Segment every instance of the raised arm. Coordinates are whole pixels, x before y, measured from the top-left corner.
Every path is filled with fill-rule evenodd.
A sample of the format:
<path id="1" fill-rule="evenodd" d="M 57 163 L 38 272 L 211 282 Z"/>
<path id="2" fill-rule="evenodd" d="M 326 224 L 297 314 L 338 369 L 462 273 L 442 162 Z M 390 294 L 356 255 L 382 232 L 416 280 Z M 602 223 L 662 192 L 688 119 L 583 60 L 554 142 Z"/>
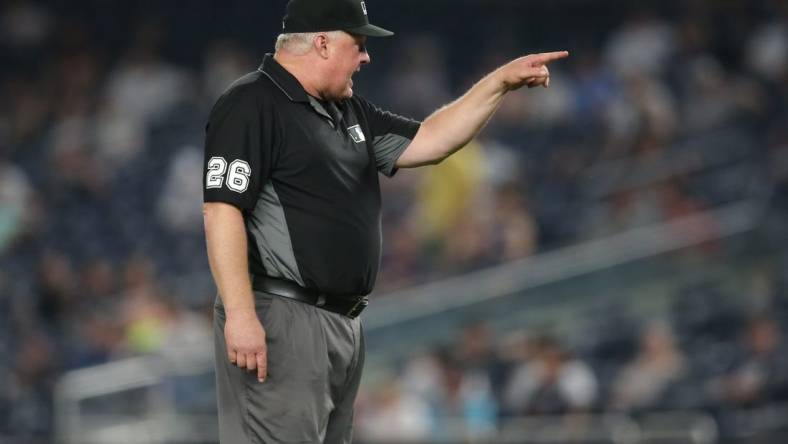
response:
<path id="1" fill-rule="evenodd" d="M 549 76 L 548 63 L 569 56 L 568 51 L 559 51 L 525 56 L 514 60 L 492 72 L 478 82 L 460 98 L 436 111 L 424 121 L 414 139 L 396 162 L 397 167 L 406 168 L 438 163 L 465 145 L 479 133 L 500 105 L 506 93 L 523 87 L 549 86 Z"/>

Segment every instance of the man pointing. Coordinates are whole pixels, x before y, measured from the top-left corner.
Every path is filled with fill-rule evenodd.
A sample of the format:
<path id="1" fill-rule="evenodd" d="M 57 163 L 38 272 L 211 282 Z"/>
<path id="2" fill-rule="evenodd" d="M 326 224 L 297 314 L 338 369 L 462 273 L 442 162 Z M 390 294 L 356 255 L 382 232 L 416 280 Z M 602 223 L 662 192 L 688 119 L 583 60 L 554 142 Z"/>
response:
<path id="1" fill-rule="evenodd" d="M 391 177 L 397 169 L 436 164 L 469 142 L 484 126 L 508 92 L 524 86 L 549 86 L 549 62 L 568 56 L 566 51 L 523 56 L 488 74 L 459 99 L 435 112 L 421 123 L 384 111 L 354 93 L 352 75 L 371 60 L 366 48 L 367 37 L 387 37 L 394 33 L 368 23 L 368 3 L 354 0 L 290 0 L 274 52 L 266 56 L 258 69 L 234 82 L 213 107 L 206 130 L 204 176 L 204 217 L 209 261 L 218 292 L 215 307 L 215 339 L 220 440 L 224 444 L 253 443 L 351 443 L 353 408 L 364 360 L 364 339 L 359 315 L 366 306 L 378 272 L 381 246 L 379 173 Z"/>

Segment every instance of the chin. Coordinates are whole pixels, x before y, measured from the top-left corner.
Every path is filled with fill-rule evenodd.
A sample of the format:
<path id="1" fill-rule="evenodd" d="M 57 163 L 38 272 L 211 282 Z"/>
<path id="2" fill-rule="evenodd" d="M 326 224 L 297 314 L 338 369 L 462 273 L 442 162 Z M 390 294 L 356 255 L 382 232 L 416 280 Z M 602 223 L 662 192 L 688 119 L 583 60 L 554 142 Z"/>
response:
<path id="1" fill-rule="evenodd" d="M 339 93 L 335 96 L 334 100 L 342 100 L 351 98 L 353 95 L 353 90 L 349 88 Z"/>

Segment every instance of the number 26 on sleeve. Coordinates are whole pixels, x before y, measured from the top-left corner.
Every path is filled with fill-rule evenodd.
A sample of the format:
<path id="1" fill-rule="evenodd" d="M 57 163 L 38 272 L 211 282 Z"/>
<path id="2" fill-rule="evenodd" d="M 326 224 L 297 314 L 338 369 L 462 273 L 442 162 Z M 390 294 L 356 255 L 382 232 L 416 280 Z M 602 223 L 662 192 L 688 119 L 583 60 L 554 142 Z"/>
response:
<path id="1" fill-rule="evenodd" d="M 236 159 L 230 163 L 227 177 L 226 186 L 231 190 L 238 193 L 243 193 L 248 189 L 249 183 L 249 177 L 251 173 L 251 169 L 248 163 L 240 159 Z M 225 174 L 228 170 L 228 166 L 226 160 L 222 157 L 212 157 L 208 162 L 207 166 L 206 183 L 206 189 L 221 188 L 225 182 L 224 179 Z"/>

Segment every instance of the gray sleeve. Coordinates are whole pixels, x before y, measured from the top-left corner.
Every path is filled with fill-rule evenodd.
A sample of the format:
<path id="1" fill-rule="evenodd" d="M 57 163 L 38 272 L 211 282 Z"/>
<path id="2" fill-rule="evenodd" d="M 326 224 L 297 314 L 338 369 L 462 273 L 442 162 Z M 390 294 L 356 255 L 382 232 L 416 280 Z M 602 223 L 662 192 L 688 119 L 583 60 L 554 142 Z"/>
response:
<path id="1" fill-rule="evenodd" d="M 396 164 L 397 160 L 414 138 L 420 126 L 420 122 L 383 110 L 361 98 L 357 97 L 356 102 L 361 108 L 372 137 L 372 145 L 378 171 L 389 177 L 393 176 L 397 171 Z"/>
<path id="2" fill-rule="evenodd" d="M 397 134 L 390 133 L 374 137 L 373 144 L 376 160 L 378 170 L 389 178 L 395 174 L 397 169 L 395 165 L 397 160 L 409 145 L 413 139 Z"/>

